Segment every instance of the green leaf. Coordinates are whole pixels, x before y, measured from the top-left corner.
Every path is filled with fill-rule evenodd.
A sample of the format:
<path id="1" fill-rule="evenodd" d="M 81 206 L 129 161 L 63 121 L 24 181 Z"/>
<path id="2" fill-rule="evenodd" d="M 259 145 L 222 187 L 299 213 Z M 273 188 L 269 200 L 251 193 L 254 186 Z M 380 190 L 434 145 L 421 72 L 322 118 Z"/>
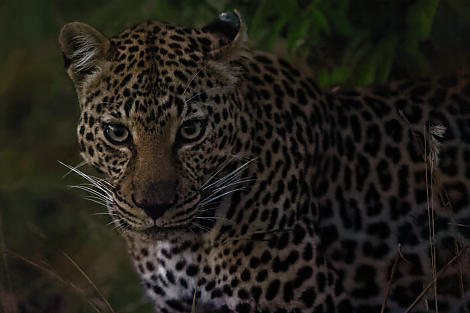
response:
<path id="1" fill-rule="evenodd" d="M 309 19 L 304 19 L 300 18 L 295 21 L 294 22 L 289 29 L 288 35 L 287 38 L 287 47 L 289 52 L 303 39 L 305 38 L 306 34 L 311 22 Z"/>
<path id="2" fill-rule="evenodd" d="M 357 34 L 358 35 L 351 39 L 345 50 L 343 54 L 342 63 L 347 64 L 351 67 L 355 67 L 358 62 L 362 59 L 364 53 L 367 53 L 370 48 L 370 36 L 369 32 L 362 32 Z"/>
<path id="3" fill-rule="evenodd" d="M 256 11 L 253 16 L 251 22 L 248 27 L 248 31 L 249 30 L 252 37 L 252 39 L 254 39 L 258 37 L 257 35 L 264 29 L 264 24 L 263 26 L 265 16 L 264 11 L 265 13 L 265 7 L 266 1 L 262 0 L 260 1 Z"/>
<path id="4" fill-rule="evenodd" d="M 349 16 L 349 0 L 334 1 L 322 2 L 322 11 L 328 18 L 330 28 L 341 35 L 345 37 L 355 37 L 358 30 L 350 21 Z"/>
<path id="5" fill-rule="evenodd" d="M 317 76 L 315 78 L 318 84 L 323 87 L 330 85 L 329 72 L 324 68 L 319 71 Z"/>
<path id="6" fill-rule="evenodd" d="M 431 65 L 424 55 L 418 50 L 408 50 L 410 51 L 406 51 L 407 55 L 407 62 L 406 60 L 407 68 L 410 73 L 417 73 L 422 76 L 425 75 L 429 74 L 431 67 Z"/>
<path id="7" fill-rule="evenodd" d="M 330 82 L 329 80 L 330 85 L 333 84 L 343 83 L 348 80 L 351 74 L 351 68 L 346 66 L 339 66 L 335 68 L 334 68 L 330 76 Z"/>
<path id="8" fill-rule="evenodd" d="M 376 71 L 378 59 L 379 54 L 378 54 L 373 51 L 369 50 L 369 52 L 362 59 L 358 66 L 353 70 L 356 74 L 355 81 L 360 85 L 369 85 L 375 81 Z"/>
<path id="9" fill-rule="evenodd" d="M 429 37 L 431 30 L 434 18 L 439 2 L 439 0 L 419 0 L 412 4 L 408 9 L 406 21 L 407 21 L 407 31 L 405 43 L 405 47 L 410 50 L 416 50 L 419 42 Z"/>
<path id="10" fill-rule="evenodd" d="M 330 35 L 331 31 L 331 29 L 327 19 L 323 12 L 317 9 L 316 10 L 312 10 L 311 14 L 314 22 L 314 26 L 318 27 L 319 29 L 327 35 Z"/>
<path id="11" fill-rule="evenodd" d="M 396 48 L 400 38 L 396 35 L 392 35 L 387 37 L 380 42 L 377 53 L 378 55 L 378 65 L 376 71 L 376 81 L 380 83 L 385 83 L 389 76 L 395 58 Z"/>
<path id="12" fill-rule="evenodd" d="M 297 6 L 295 1 L 285 0 L 274 0 L 272 3 L 274 9 L 282 16 L 290 16 L 297 12 Z"/>
<path id="13" fill-rule="evenodd" d="M 276 42 L 279 38 L 279 35 L 282 28 L 286 23 L 288 19 L 284 17 L 276 21 L 275 23 L 269 31 L 267 37 L 265 47 L 266 45 L 267 49 L 272 50 Z"/>

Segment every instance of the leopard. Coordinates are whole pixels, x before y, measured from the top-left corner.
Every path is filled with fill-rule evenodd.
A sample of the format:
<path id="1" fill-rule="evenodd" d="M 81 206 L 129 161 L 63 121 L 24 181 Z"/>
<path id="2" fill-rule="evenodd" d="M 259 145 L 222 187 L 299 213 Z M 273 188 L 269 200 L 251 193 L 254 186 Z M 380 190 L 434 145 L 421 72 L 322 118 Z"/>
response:
<path id="1" fill-rule="evenodd" d="M 204 27 L 189 27 L 154 21 L 142 23 L 109 38 L 87 24 L 72 21 L 60 30 L 59 41 L 67 72 L 76 90 L 80 109 L 77 133 L 82 158 L 103 176 L 97 177 L 72 168 L 90 183 L 82 189 L 91 192 L 95 201 L 105 205 L 114 224 L 126 241 L 130 256 L 148 297 L 158 312 L 318 313 L 441 312 L 468 312 L 470 308 L 470 268 L 468 248 L 470 236 L 470 77 L 466 70 L 424 78 L 405 79 L 381 85 L 350 87 L 320 87 L 308 66 L 298 67 L 284 57 L 253 49 L 238 10 L 221 14 Z"/>

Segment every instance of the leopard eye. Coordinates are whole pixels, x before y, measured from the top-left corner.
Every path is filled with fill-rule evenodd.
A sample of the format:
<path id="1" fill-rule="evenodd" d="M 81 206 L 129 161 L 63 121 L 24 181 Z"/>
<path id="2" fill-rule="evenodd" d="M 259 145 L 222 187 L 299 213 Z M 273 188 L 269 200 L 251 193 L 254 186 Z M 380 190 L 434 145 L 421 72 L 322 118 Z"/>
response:
<path id="1" fill-rule="evenodd" d="M 206 125 L 206 120 L 195 119 L 193 120 L 189 120 L 184 122 L 180 127 L 178 136 L 180 141 L 187 142 L 193 142 L 198 140 L 203 136 Z"/>
<path id="2" fill-rule="evenodd" d="M 120 124 L 108 124 L 104 126 L 104 133 L 107 140 L 116 145 L 121 145 L 126 143 L 129 139 L 129 130 L 124 126 Z"/>

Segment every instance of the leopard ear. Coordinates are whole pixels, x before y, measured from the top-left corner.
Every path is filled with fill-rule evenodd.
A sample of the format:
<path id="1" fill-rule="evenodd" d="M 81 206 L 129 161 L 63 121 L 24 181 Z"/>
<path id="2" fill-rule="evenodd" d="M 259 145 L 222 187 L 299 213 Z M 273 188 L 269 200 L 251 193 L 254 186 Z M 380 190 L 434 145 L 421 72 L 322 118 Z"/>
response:
<path id="1" fill-rule="evenodd" d="M 209 56 L 215 59 L 233 59 L 240 55 L 246 48 L 247 41 L 246 29 L 237 10 L 235 10 L 230 12 L 222 13 L 214 20 L 202 28 L 202 32 L 209 34 L 213 39 L 208 45 L 204 47 L 205 53 Z"/>
<path id="2" fill-rule="evenodd" d="M 102 71 L 104 65 L 110 48 L 110 41 L 99 32 L 92 27 L 86 24 L 78 22 L 72 22 L 63 26 L 60 32 L 58 40 L 62 50 L 65 62 L 66 69 L 70 77 L 74 82 L 77 87 L 81 86 L 86 79 L 91 77 Z"/>

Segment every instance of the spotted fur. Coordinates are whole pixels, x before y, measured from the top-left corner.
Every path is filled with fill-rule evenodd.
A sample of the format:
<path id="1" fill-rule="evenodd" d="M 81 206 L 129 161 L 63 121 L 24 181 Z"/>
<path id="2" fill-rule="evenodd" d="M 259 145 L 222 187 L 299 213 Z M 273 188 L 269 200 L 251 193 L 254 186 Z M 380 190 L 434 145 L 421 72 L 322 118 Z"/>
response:
<path id="1" fill-rule="evenodd" d="M 109 39 L 86 24 L 73 23 L 65 25 L 59 38 L 65 58 L 68 72 L 76 87 L 81 110 L 77 131 L 83 158 L 106 175 L 107 180 L 93 180 L 106 191 L 108 210 L 127 241 L 134 264 L 158 312 L 191 312 L 194 305 L 199 312 L 372 312 L 379 313 L 385 301 L 384 312 L 402 312 L 413 304 L 413 312 L 433 311 L 437 306 L 440 312 L 468 312 L 470 273 L 467 249 L 470 238 L 470 83 L 468 74 L 463 73 L 447 78 L 401 82 L 378 88 L 321 90 L 312 78 L 281 58 L 247 48 L 244 28 L 236 12 L 224 14 L 203 29 L 187 28 L 155 22 L 139 25 Z"/>

